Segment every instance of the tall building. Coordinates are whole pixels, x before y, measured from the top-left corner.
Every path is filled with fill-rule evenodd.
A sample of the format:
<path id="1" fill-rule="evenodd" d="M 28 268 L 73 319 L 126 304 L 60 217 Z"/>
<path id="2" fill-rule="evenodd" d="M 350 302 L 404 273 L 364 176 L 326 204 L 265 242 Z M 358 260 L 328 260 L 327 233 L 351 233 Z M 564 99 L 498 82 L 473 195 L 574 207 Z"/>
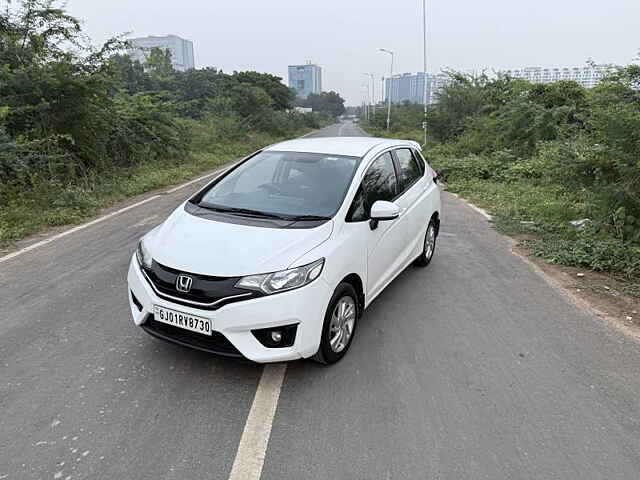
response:
<path id="1" fill-rule="evenodd" d="M 288 67 L 289 87 L 296 91 L 298 97 L 305 98 L 311 93 L 318 94 L 322 92 L 322 70 L 320 66 L 311 63 L 304 65 L 293 65 Z"/>
<path id="2" fill-rule="evenodd" d="M 553 68 L 529 67 L 518 69 L 506 70 L 501 72 L 513 78 L 525 79 L 533 83 L 550 83 L 562 80 L 572 80 L 577 82 L 586 88 L 591 88 L 597 85 L 603 77 L 614 67 L 610 65 L 588 65 L 583 67 L 557 67 Z"/>
<path id="3" fill-rule="evenodd" d="M 129 41 L 133 47 L 128 51 L 129 55 L 132 59 L 144 63 L 149 53 L 152 48 L 158 48 L 170 51 L 172 64 L 174 69 L 180 71 L 184 71 L 195 68 L 193 42 L 183 39 L 175 35 L 167 35 L 165 36 L 152 36 L 130 39 Z"/>
<path id="4" fill-rule="evenodd" d="M 407 73 L 396 75 L 390 78 L 385 79 L 385 102 L 391 95 L 391 103 L 398 103 L 406 102 L 423 104 L 424 100 L 425 75 L 422 71 L 415 74 Z M 431 104 L 437 102 L 437 94 L 448 81 L 449 77 L 444 74 L 426 74 L 427 90 L 426 94 L 427 100 L 427 104 Z"/>

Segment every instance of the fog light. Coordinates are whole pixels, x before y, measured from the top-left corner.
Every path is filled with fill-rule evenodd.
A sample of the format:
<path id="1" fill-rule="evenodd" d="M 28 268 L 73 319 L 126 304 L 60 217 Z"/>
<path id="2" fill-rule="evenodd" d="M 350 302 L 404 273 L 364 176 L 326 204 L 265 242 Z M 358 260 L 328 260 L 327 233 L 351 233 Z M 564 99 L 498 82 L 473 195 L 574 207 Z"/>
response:
<path id="1" fill-rule="evenodd" d="M 256 329 L 251 331 L 254 336 L 264 347 L 271 348 L 285 348 L 294 346 L 298 324 L 291 324 L 289 325 L 279 326 L 260 329 Z"/>
<path id="2" fill-rule="evenodd" d="M 282 332 L 278 331 L 272 331 L 271 334 L 271 338 L 273 341 L 273 342 L 277 343 L 281 342 L 282 338 Z"/>

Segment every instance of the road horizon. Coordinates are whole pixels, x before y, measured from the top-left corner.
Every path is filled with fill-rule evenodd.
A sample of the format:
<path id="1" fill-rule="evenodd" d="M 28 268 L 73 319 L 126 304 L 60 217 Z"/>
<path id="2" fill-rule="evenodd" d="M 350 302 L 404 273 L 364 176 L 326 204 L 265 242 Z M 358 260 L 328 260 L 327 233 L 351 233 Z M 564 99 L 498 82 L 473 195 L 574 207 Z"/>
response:
<path id="1" fill-rule="evenodd" d="M 264 446 L 249 451 L 265 459 L 252 474 L 265 480 L 346 478 L 439 479 L 636 479 L 640 477 L 640 361 L 638 343 L 571 303 L 512 251 L 509 239 L 495 232 L 488 220 L 456 196 L 443 192 L 442 227 L 433 263 L 426 269 L 408 268 L 368 307 L 347 357 L 329 368 L 304 360 L 284 366 Z M 133 325 L 127 303 L 126 271 L 138 239 L 211 178 L 201 179 L 143 203 L 0 262 L 0 356 L 4 373 L 0 388 L 0 479 L 35 478 L 229 479 L 241 444 L 254 431 L 246 427 L 266 367 L 248 362 L 226 359 L 155 340 Z M 315 132 L 311 136 L 366 135 L 352 122 L 341 122 Z"/>

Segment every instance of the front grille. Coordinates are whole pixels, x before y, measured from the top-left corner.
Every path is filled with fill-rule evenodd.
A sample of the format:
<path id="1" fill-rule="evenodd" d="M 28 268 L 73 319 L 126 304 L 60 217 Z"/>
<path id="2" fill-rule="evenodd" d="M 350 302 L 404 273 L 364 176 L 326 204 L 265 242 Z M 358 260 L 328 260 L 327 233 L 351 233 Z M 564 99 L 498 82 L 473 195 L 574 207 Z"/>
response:
<path id="1" fill-rule="evenodd" d="M 159 296 L 176 303 L 192 306 L 196 304 L 198 308 L 213 310 L 219 308 L 223 305 L 260 296 L 262 295 L 258 292 L 238 288 L 234 286 L 241 277 L 220 277 L 208 276 L 181 271 L 163 265 L 153 260 L 151 268 L 144 268 L 145 277 L 152 285 Z M 186 293 L 176 290 L 176 279 L 181 273 L 189 276 L 193 279 L 190 291 Z M 211 304 L 215 302 L 220 302 L 209 306 L 202 304 Z"/>
<path id="2" fill-rule="evenodd" d="M 141 326 L 146 332 L 158 338 L 174 343 L 198 349 L 207 352 L 230 357 L 242 357 L 242 355 L 222 333 L 213 331 L 211 336 L 204 335 L 186 330 L 156 321 L 153 315 L 149 315 L 146 321 Z"/>

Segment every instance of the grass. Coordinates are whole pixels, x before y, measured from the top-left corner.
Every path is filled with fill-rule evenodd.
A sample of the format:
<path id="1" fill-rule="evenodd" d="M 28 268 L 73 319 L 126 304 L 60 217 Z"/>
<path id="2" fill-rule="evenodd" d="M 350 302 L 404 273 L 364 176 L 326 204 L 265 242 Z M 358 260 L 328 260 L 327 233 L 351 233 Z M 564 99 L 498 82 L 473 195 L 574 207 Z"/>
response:
<path id="1" fill-rule="evenodd" d="M 584 189 L 577 191 L 569 190 L 562 185 L 528 178 L 512 166 L 515 159 L 506 159 L 509 163 L 498 157 L 458 156 L 449 144 L 432 145 L 425 153 L 435 171 L 445 172 L 447 189 L 492 213 L 495 228 L 502 233 L 517 238 L 532 254 L 552 263 L 610 273 L 625 284 L 624 291 L 640 298 L 640 246 L 630 242 L 624 242 L 605 220 L 598 208 L 597 192 Z M 390 133 L 363 125 L 371 135 L 417 140 L 421 142 L 422 132 L 417 130 Z M 570 221 L 584 218 L 601 219 L 580 230 L 570 225 Z M 519 168 L 530 165 L 525 161 L 514 165 Z"/>
<path id="2" fill-rule="evenodd" d="M 490 212 L 496 229 L 504 234 L 525 239 L 520 242 L 534 255 L 542 258 L 551 263 L 577 267 L 610 273 L 625 283 L 624 292 L 640 297 L 640 248 L 624 243 L 612 233 L 589 227 L 579 230 L 569 225 L 569 221 L 587 217 L 589 209 L 588 192 L 571 193 L 556 185 L 537 185 L 522 181 L 504 183 L 490 180 L 470 179 L 448 180 L 447 188 Z"/>
<path id="3" fill-rule="evenodd" d="M 241 139 L 221 141 L 207 136 L 205 131 L 193 131 L 192 152 L 180 157 L 148 162 L 135 167 L 116 169 L 106 173 L 96 174 L 73 184 L 65 184 L 58 182 L 44 182 L 29 191 L 6 185 L 0 186 L 0 199 L 4 200 L 0 208 L 0 247 L 6 247 L 29 235 L 41 232 L 52 227 L 77 224 L 96 214 L 102 209 L 130 197 L 163 187 L 183 182 L 230 162 L 262 147 L 283 139 L 264 134 L 249 134 Z M 291 136 L 299 135 L 309 130 L 303 130 Z"/>

